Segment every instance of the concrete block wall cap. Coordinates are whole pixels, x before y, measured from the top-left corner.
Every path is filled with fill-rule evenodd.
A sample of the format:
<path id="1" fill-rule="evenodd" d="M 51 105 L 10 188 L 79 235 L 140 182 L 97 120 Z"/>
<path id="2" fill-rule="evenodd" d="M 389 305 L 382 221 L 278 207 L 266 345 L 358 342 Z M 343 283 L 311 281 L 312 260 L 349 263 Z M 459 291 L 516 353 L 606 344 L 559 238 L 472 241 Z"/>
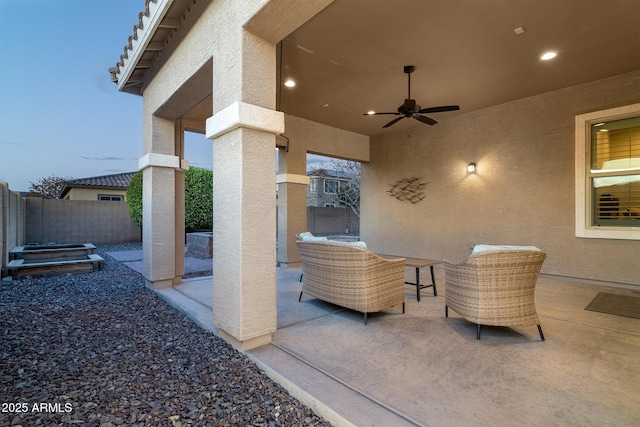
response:
<path id="1" fill-rule="evenodd" d="M 206 121 L 206 137 L 209 139 L 214 139 L 229 132 L 241 127 L 259 130 L 276 134 L 284 133 L 284 113 L 254 105 L 241 102 L 235 102 L 217 113 Z"/>
<path id="2" fill-rule="evenodd" d="M 178 156 L 167 155 L 156 153 L 148 153 L 139 159 L 139 171 L 152 166 L 159 167 L 163 167 L 177 169 L 181 167 L 181 162 Z M 187 163 L 187 169 L 188 167 L 188 161 Z"/>

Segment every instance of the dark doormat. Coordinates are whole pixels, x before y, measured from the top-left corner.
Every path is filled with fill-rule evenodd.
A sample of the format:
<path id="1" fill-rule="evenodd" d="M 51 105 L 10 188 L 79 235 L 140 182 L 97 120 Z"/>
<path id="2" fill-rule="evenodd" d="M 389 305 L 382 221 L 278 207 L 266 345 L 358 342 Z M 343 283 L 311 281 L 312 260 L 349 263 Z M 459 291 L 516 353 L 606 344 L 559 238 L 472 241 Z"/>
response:
<path id="1" fill-rule="evenodd" d="M 614 294 L 610 293 L 600 292 L 594 298 L 585 309 L 586 310 L 640 319 L 640 298 L 630 296 Z"/>

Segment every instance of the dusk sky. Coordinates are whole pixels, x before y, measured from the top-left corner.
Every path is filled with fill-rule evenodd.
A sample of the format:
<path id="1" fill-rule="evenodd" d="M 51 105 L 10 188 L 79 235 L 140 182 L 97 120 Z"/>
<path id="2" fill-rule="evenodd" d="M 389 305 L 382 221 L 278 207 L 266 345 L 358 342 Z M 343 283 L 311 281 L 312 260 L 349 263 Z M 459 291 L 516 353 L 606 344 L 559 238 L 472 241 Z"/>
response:
<path id="1" fill-rule="evenodd" d="M 32 183 L 46 177 L 83 178 L 138 170 L 138 160 L 142 155 L 142 97 L 120 92 L 107 71 L 118 62 L 139 15 L 144 8 L 145 0 L 0 0 L 0 146 L 0 182 L 6 181 L 12 191 L 27 191 Z M 186 133 L 185 138 L 185 156 L 191 165 L 212 169 L 212 142 L 200 134 Z M 310 154 L 307 160 L 317 166 L 328 159 Z"/>
<path id="2" fill-rule="evenodd" d="M 0 181 L 7 181 L 12 191 L 27 191 L 31 183 L 50 175 L 73 178 L 82 178 L 138 170 L 138 160 L 142 155 L 142 97 L 119 92 L 116 84 L 111 82 L 108 69 L 115 66 L 145 4 L 145 0 L 0 0 L 0 156 Z M 212 168 L 212 143 L 202 135 L 187 134 L 186 156 L 191 165 Z"/>

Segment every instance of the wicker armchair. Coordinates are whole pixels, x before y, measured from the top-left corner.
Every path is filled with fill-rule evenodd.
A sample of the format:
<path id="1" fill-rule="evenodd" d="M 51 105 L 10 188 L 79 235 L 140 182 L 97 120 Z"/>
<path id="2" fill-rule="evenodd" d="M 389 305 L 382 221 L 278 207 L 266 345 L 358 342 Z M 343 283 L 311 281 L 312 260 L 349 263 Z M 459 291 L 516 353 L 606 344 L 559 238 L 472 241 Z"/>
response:
<path id="1" fill-rule="evenodd" d="M 535 288 L 538 276 L 546 254 L 538 249 L 498 249 L 473 254 L 460 264 L 444 263 L 446 287 L 445 304 L 445 316 L 448 317 L 448 309 L 451 308 L 467 320 L 477 324 L 477 339 L 480 339 L 480 325 L 509 326 L 537 325 L 542 342 L 544 338 L 535 306 Z"/>
<path id="2" fill-rule="evenodd" d="M 302 260 L 303 283 L 299 301 L 304 293 L 334 304 L 364 313 L 364 323 L 367 324 L 367 313 L 380 311 L 402 303 L 402 312 L 405 313 L 404 300 L 404 283 L 405 259 L 386 260 L 365 249 L 335 242 L 317 242 L 296 241 Z"/>

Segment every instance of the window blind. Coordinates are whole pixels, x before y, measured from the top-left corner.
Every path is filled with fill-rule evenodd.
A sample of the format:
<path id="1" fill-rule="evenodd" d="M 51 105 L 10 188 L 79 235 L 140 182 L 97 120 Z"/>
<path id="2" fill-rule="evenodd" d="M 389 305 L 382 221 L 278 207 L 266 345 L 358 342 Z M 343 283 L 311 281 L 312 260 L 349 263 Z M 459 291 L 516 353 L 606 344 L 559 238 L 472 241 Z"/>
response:
<path id="1" fill-rule="evenodd" d="M 591 169 L 590 173 L 593 205 L 593 219 L 595 225 L 640 226 L 640 118 L 634 117 L 626 119 L 596 124 L 592 125 L 592 142 Z"/>

